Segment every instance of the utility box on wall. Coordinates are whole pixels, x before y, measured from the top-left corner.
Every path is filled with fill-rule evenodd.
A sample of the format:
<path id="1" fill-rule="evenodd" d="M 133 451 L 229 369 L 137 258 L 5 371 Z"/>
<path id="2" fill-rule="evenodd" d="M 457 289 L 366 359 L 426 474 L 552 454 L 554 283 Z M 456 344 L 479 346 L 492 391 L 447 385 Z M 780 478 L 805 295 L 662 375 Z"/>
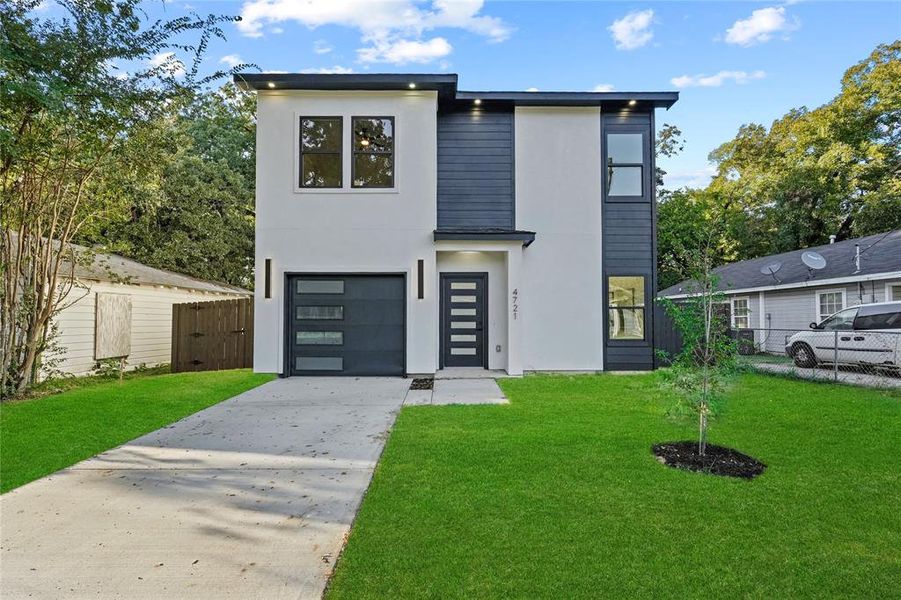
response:
<path id="1" fill-rule="evenodd" d="M 95 340 L 94 359 L 99 360 L 128 357 L 131 351 L 132 300 L 130 295 L 109 293 L 96 293 Z"/>

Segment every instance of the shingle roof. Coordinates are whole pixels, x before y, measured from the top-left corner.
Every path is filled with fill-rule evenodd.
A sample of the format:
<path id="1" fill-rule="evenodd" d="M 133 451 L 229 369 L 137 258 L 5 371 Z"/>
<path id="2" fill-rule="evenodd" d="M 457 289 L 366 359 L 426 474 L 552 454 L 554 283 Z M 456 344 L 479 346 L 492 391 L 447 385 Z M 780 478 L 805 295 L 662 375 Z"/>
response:
<path id="1" fill-rule="evenodd" d="M 239 287 L 224 283 L 205 280 L 166 270 L 155 268 L 116 254 L 94 252 L 91 264 L 77 264 L 75 271 L 76 278 L 83 279 L 105 281 L 114 281 L 133 284 L 158 285 L 183 288 L 209 292 L 250 295 L 252 292 Z M 86 250 L 82 247 L 74 246 L 79 250 Z"/>
<path id="2" fill-rule="evenodd" d="M 748 260 L 718 267 L 713 271 L 719 278 L 718 289 L 729 292 L 752 288 L 761 288 L 777 286 L 786 287 L 813 285 L 819 280 L 858 276 L 862 279 L 870 275 L 901 271 L 901 229 L 889 232 Z M 800 259 L 805 250 L 813 250 L 821 254 L 826 260 L 826 267 L 820 270 L 809 270 Z M 658 292 L 658 296 L 673 296 L 686 293 L 687 280 Z M 778 262 L 782 265 L 774 276 L 762 273 L 761 268 Z M 859 245 L 861 253 L 859 272 L 855 265 L 855 245 Z"/>

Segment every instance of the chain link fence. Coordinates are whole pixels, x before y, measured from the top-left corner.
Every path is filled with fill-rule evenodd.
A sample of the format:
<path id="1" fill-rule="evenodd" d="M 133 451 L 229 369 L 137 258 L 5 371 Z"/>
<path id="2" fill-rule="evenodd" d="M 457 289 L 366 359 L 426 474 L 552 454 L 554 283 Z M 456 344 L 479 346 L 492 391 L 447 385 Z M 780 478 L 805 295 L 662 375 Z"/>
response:
<path id="1" fill-rule="evenodd" d="M 762 372 L 791 375 L 801 378 L 845 383 L 872 387 L 901 389 L 901 331 L 868 330 L 762 329 L 747 328 L 733 330 L 740 360 L 744 364 Z"/>

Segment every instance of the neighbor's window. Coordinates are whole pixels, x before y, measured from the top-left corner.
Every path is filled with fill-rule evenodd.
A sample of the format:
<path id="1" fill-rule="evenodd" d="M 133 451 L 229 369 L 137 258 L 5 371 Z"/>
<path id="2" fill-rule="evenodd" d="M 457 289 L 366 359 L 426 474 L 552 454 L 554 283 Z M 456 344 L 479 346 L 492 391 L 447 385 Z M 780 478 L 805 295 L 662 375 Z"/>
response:
<path id="1" fill-rule="evenodd" d="M 818 321 L 820 321 L 844 308 L 844 294 L 840 291 L 832 291 L 830 292 L 821 292 L 817 294 L 818 302 Z"/>
<path id="2" fill-rule="evenodd" d="M 394 187 L 394 117 L 354 117 L 352 121 L 353 135 L 352 188 L 389 188 Z"/>
<path id="3" fill-rule="evenodd" d="M 644 167 L 643 154 L 644 135 L 640 133 L 610 133 L 606 135 L 607 143 L 607 196 L 630 196 L 641 197 L 643 193 L 643 171 Z"/>
<path id="4" fill-rule="evenodd" d="M 608 280 L 608 337 L 612 340 L 644 340 L 645 306 L 645 276 L 610 276 Z"/>
<path id="5" fill-rule="evenodd" d="M 300 117 L 300 170 L 299 185 L 303 188 L 342 188 L 342 117 Z"/>
<path id="6" fill-rule="evenodd" d="M 901 301 L 901 285 L 892 284 L 888 286 L 887 301 Z"/>
<path id="7" fill-rule="evenodd" d="M 732 300 L 732 322 L 733 328 L 739 329 L 750 328 L 750 315 L 751 313 L 748 298 L 736 298 Z"/>

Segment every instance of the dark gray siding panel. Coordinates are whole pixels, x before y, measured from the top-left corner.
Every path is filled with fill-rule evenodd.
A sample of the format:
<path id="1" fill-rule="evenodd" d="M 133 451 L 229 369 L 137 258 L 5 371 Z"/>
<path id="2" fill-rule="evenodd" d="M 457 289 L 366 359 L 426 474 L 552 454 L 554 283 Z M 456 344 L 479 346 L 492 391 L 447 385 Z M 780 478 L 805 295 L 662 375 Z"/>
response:
<path id="1" fill-rule="evenodd" d="M 438 154 L 437 225 L 439 229 L 478 228 L 494 228 L 515 229 L 513 112 L 472 111 L 442 113 L 438 115 Z"/>
<path id="2" fill-rule="evenodd" d="M 614 275 L 639 275 L 645 277 L 645 341 L 620 341 L 607 339 L 607 328 L 605 322 L 605 370 L 649 370 L 654 368 L 654 318 L 653 301 L 656 283 L 655 204 L 652 174 L 654 166 L 652 150 L 654 141 L 653 130 L 653 117 L 649 114 L 621 115 L 615 114 L 602 116 L 602 144 L 606 145 L 606 133 L 611 131 L 622 132 L 642 132 L 646 134 L 647 146 L 645 150 L 646 176 L 645 195 L 628 201 L 621 198 L 609 202 L 605 192 L 602 207 L 602 255 L 604 279 L 604 298 L 605 320 L 607 309 L 607 277 Z M 606 147 L 602 145 L 602 157 L 606 164 Z"/>

